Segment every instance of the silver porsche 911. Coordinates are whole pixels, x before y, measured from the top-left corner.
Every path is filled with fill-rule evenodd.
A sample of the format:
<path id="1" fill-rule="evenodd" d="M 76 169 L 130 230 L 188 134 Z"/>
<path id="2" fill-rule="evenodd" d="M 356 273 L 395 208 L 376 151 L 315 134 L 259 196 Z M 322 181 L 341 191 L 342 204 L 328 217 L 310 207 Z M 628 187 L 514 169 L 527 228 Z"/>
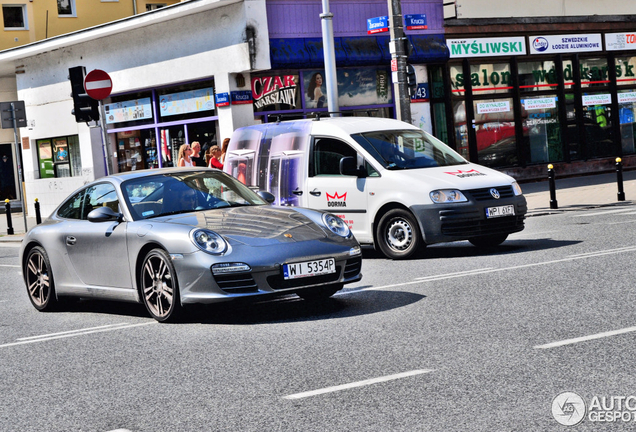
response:
<path id="1" fill-rule="evenodd" d="M 74 192 L 41 224 L 31 229 L 23 240 L 20 256 L 27 292 L 34 307 L 41 311 L 54 309 L 69 298 L 96 298 L 144 303 L 151 316 L 161 322 L 177 320 L 187 304 L 220 302 L 248 296 L 294 293 L 305 299 L 317 299 L 329 297 L 342 288 L 344 284 L 361 280 L 361 248 L 344 222 L 332 214 L 301 208 L 280 208 L 269 205 L 274 196 L 266 192 L 255 193 L 234 178 L 217 170 L 202 168 L 168 168 L 118 174 L 98 179 Z"/>

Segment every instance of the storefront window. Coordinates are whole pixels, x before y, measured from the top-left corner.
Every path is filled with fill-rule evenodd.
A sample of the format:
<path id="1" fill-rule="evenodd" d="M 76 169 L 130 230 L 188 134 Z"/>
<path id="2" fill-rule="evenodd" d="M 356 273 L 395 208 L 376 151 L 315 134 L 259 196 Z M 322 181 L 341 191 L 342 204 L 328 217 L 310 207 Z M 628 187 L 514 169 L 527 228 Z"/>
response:
<path id="1" fill-rule="evenodd" d="M 519 87 L 522 92 L 535 91 L 533 92 L 549 90 L 557 87 L 557 76 L 554 61 L 547 60 L 545 61 L 519 62 L 518 66 L 519 74 Z"/>
<path id="2" fill-rule="evenodd" d="M 635 146 L 634 139 L 636 128 L 635 116 L 636 102 L 636 90 L 625 90 L 618 93 L 620 128 L 621 132 L 622 150 L 623 154 L 631 154 L 635 152 Z"/>
<path id="3" fill-rule="evenodd" d="M 557 106 L 557 97 L 554 95 L 546 95 L 545 97 L 537 98 L 530 98 L 522 100 L 522 104 L 524 111 L 523 127 L 524 141 L 529 146 L 530 156 L 530 162 L 535 163 L 550 162 L 555 162 L 564 160 Z"/>
<path id="4" fill-rule="evenodd" d="M 617 86 L 636 85 L 636 57 L 626 57 L 616 57 L 615 63 L 615 67 L 617 79 Z"/>
<path id="5" fill-rule="evenodd" d="M 606 58 L 583 58 L 580 60 L 581 88 L 596 87 L 606 87 L 609 83 L 607 60 Z"/>
<path id="6" fill-rule="evenodd" d="M 36 140 L 36 145 L 38 153 L 38 163 L 40 178 L 52 178 L 78 176 L 82 174 L 82 169 L 78 135 Z"/>
<path id="7" fill-rule="evenodd" d="M 178 154 L 180 146 L 185 143 L 185 134 L 183 126 L 173 126 L 171 127 L 161 128 L 160 131 L 161 155 L 162 159 L 162 167 L 168 167 L 177 166 L 178 160 Z"/>
<path id="8" fill-rule="evenodd" d="M 474 101 L 475 125 L 477 141 L 478 159 L 481 164 L 493 167 L 512 165 L 518 163 L 515 133 L 515 126 L 512 99 L 492 99 L 488 100 Z"/>
<path id="9" fill-rule="evenodd" d="M 118 162 L 118 171 L 121 172 L 137 170 L 141 169 L 158 168 L 158 157 L 155 133 L 154 129 L 146 129 L 142 130 L 138 130 L 122 132 L 118 132 L 116 135 Z"/>
<path id="10" fill-rule="evenodd" d="M 607 93 L 589 93 L 582 96 L 583 102 L 584 124 L 586 139 L 587 157 L 598 157 L 611 156 L 615 154 L 611 133 L 611 94 Z"/>
<path id="11" fill-rule="evenodd" d="M 453 103 L 454 121 L 455 129 L 456 151 L 466 159 L 469 159 L 468 132 L 466 122 L 466 116 L 465 101 L 457 101 Z"/>

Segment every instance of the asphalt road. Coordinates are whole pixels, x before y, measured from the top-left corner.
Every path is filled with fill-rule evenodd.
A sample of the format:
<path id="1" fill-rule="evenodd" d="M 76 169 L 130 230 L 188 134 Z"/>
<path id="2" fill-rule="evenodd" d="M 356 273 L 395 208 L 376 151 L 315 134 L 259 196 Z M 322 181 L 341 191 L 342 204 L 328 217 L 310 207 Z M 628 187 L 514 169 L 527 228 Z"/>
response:
<path id="1" fill-rule="evenodd" d="M 315 304 L 291 297 L 269 302 L 196 308 L 186 323 L 167 325 L 154 323 L 141 305 L 81 301 L 64 312 L 38 313 L 30 304 L 23 286 L 15 247 L 0 246 L 0 430 L 5 431 L 362 431 L 543 431 L 633 430 L 636 423 L 636 338 L 634 280 L 636 273 L 636 205 L 530 217 L 525 231 L 514 235 L 498 249 L 480 250 L 466 242 L 431 246 L 409 261 L 391 261 L 365 250 L 362 281 L 347 288 L 325 303 Z M 568 427 L 558 423 L 578 420 L 579 425 Z M 571 391 L 580 397 L 561 395 Z"/>

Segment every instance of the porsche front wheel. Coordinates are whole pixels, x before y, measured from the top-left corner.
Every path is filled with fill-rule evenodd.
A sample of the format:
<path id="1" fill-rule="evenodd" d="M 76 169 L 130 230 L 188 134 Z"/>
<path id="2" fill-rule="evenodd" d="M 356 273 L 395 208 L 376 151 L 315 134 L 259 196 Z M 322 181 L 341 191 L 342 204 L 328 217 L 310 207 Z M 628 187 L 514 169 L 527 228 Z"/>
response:
<path id="1" fill-rule="evenodd" d="M 37 246 L 29 251 L 24 264 L 23 272 L 30 301 L 37 310 L 42 311 L 49 311 L 54 309 L 58 303 L 56 298 L 52 271 L 50 261 L 44 248 Z"/>
<path id="2" fill-rule="evenodd" d="M 175 270 L 169 255 L 163 249 L 153 249 L 146 256 L 143 261 L 139 278 L 139 284 L 141 291 L 143 302 L 151 316 L 156 320 L 160 322 L 174 322 L 179 318 L 182 308 L 180 302 L 178 285 Z"/>

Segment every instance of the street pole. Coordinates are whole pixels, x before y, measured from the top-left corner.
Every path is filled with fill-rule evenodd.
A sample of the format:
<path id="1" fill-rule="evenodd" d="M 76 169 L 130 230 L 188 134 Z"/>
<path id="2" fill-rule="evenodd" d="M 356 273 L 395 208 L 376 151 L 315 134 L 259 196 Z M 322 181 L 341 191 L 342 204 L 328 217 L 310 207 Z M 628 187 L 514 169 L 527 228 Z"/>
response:
<path id="1" fill-rule="evenodd" d="M 108 138 L 105 130 L 104 113 L 105 115 L 103 104 L 101 100 L 99 100 L 99 107 L 100 119 L 97 124 L 101 130 L 102 146 L 104 157 L 104 164 L 106 175 L 110 175 L 113 171 L 111 160 L 109 155 L 108 146 Z"/>
<path id="2" fill-rule="evenodd" d="M 11 105 L 11 112 L 14 132 L 14 136 L 16 149 L 16 160 L 18 168 L 18 182 L 20 198 L 25 230 L 25 234 L 28 230 L 26 214 L 25 199 L 23 192 L 22 181 L 23 181 L 22 170 L 22 162 L 20 146 L 18 135 L 17 124 L 17 118 L 14 104 L 12 101 Z"/>
<path id="3" fill-rule="evenodd" d="M 406 81 L 407 55 L 405 49 L 405 43 L 406 39 L 403 30 L 403 20 L 401 10 L 401 0 L 388 0 L 389 18 L 390 34 L 391 38 L 390 43 L 390 50 L 393 61 L 397 62 L 397 71 L 392 73 L 392 77 L 396 107 L 396 115 L 397 119 L 412 124 L 410 104 L 410 99 Z"/>
<path id="4" fill-rule="evenodd" d="M 339 110 L 337 86 L 337 79 L 334 42 L 333 27 L 333 15 L 329 10 L 329 0 L 322 0 L 323 13 L 320 14 L 322 30 L 323 47 L 325 70 L 325 78 L 327 97 L 328 110 L 333 118 Z"/>

